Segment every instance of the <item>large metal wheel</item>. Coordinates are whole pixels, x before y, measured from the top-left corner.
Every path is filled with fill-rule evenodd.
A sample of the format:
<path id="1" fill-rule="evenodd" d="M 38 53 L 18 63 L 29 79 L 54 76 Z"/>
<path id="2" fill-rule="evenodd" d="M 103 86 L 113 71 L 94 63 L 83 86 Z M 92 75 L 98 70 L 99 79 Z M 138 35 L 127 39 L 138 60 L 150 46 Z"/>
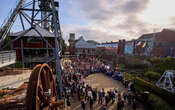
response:
<path id="1" fill-rule="evenodd" d="M 48 64 L 42 64 L 44 65 L 38 64 L 39 65 L 35 66 L 31 74 L 29 81 L 28 90 L 27 88 L 26 103 L 26 110 L 57 110 L 57 106 L 53 106 L 56 101 L 57 94 L 56 89 L 55 83 L 52 71 Z"/>

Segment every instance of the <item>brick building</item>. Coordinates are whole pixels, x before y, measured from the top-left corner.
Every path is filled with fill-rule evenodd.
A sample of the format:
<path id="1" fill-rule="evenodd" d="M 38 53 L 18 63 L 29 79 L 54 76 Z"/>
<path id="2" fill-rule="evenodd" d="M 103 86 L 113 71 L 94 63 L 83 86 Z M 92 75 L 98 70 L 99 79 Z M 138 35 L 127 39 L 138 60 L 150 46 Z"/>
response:
<path id="1" fill-rule="evenodd" d="M 152 55 L 155 56 L 165 57 L 168 56 L 175 56 L 175 30 L 168 29 L 164 29 L 159 33 L 158 32 L 157 36 L 155 36 L 154 46 L 152 51 Z"/>
<path id="2" fill-rule="evenodd" d="M 147 34 L 145 34 L 138 38 L 135 42 L 136 42 L 135 49 L 135 55 L 144 55 L 151 56 L 162 57 L 171 56 L 175 56 L 175 30 L 168 29 L 164 29 L 160 32 L 153 33 Z M 144 43 L 145 45 L 143 48 Z"/>

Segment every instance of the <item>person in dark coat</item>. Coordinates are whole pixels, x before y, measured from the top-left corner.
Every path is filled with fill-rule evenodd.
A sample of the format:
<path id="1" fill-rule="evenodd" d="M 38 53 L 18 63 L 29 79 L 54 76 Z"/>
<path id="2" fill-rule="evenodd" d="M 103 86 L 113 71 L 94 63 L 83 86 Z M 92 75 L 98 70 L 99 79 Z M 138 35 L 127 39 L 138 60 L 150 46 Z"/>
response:
<path id="1" fill-rule="evenodd" d="M 94 101 L 92 97 L 91 97 L 89 101 L 90 106 L 90 110 L 93 110 L 93 105 Z"/>
<path id="2" fill-rule="evenodd" d="M 124 101 L 120 99 L 119 98 L 117 105 L 117 110 L 123 110 L 124 106 Z"/>
<path id="3" fill-rule="evenodd" d="M 69 110 L 71 109 L 71 104 L 69 99 L 68 97 L 66 101 L 68 109 Z"/>
<path id="4" fill-rule="evenodd" d="M 86 104 L 85 100 L 82 100 L 81 103 L 82 110 L 85 110 L 86 108 Z"/>
<path id="5" fill-rule="evenodd" d="M 134 98 L 132 106 L 133 110 L 136 110 L 136 100 Z"/>
<path id="6" fill-rule="evenodd" d="M 105 106 L 107 106 L 110 100 L 110 98 L 107 94 L 105 97 Z"/>

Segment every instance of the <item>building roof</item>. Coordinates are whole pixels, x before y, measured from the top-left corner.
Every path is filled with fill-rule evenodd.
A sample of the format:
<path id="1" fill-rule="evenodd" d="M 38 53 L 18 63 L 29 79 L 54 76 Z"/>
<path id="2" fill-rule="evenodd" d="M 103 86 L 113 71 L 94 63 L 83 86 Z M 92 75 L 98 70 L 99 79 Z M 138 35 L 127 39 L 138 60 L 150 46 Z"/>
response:
<path id="1" fill-rule="evenodd" d="M 96 48 L 96 45 L 95 45 L 91 43 L 86 42 L 83 37 L 81 37 L 76 41 L 75 46 L 75 48 Z"/>
<path id="2" fill-rule="evenodd" d="M 156 37 L 156 41 L 162 41 L 165 42 L 163 41 L 168 42 L 175 42 L 175 30 L 169 29 L 163 29 L 162 32 L 161 31 L 158 35 L 158 37 Z"/>
<path id="3" fill-rule="evenodd" d="M 13 37 L 19 36 L 23 34 L 24 32 L 25 34 L 22 36 L 25 37 L 40 37 L 40 36 L 35 30 L 35 29 L 31 29 L 31 30 L 28 29 L 26 30 L 14 33 L 11 33 L 10 36 Z M 54 37 L 54 34 L 50 32 L 45 29 L 44 29 L 37 25 L 36 27 L 36 30 L 38 30 L 43 37 Z M 25 33 L 26 31 L 27 33 Z"/>
<path id="4" fill-rule="evenodd" d="M 158 32 L 154 33 L 144 34 L 140 37 L 138 38 L 140 39 L 148 39 L 158 36 L 156 35 L 160 33 L 161 32 Z"/>
<path id="5" fill-rule="evenodd" d="M 108 44 L 99 44 L 95 46 L 103 48 L 105 47 L 109 47 L 114 48 L 118 47 L 118 43 L 113 44 L 115 43 L 111 44 L 107 43 Z"/>

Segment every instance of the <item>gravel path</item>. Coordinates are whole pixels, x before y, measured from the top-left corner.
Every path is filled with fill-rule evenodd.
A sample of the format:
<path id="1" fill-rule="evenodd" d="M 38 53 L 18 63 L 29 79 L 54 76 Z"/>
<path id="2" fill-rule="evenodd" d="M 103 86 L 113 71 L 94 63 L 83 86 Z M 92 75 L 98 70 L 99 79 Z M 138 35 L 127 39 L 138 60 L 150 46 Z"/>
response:
<path id="1" fill-rule="evenodd" d="M 126 90 L 120 82 L 112 79 L 112 78 L 107 76 L 103 74 L 97 73 L 98 74 L 93 74 L 88 76 L 85 81 L 87 85 L 88 84 L 92 86 L 90 87 L 97 88 L 99 91 L 99 89 L 104 88 L 105 90 L 106 91 L 110 89 L 116 88 L 120 91 L 122 92 L 126 91 Z M 80 102 L 78 101 L 74 101 L 78 99 L 76 98 L 75 98 L 71 101 L 72 105 L 71 110 L 82 110 L 81 107 Z M 113 104 L 110 103 L 108 107 L 108 110 L 117 110 L 116 105 L 117 105 L 116 103 L 118 102 L 116 102 Z M 94 110 L 101 110 L 102 106 L 103 105 L 99 105 L 96 101 L 94 105 Z M 139 104 L 137 108 L 137 110 L 146 110 L 142 104 Z M 132 107 L 127 105 L 127 103 L 124 109 L 125 110 L 132 110 Z M 86 104 L 87 110 L 89 110 L 89 104 Z"/>

